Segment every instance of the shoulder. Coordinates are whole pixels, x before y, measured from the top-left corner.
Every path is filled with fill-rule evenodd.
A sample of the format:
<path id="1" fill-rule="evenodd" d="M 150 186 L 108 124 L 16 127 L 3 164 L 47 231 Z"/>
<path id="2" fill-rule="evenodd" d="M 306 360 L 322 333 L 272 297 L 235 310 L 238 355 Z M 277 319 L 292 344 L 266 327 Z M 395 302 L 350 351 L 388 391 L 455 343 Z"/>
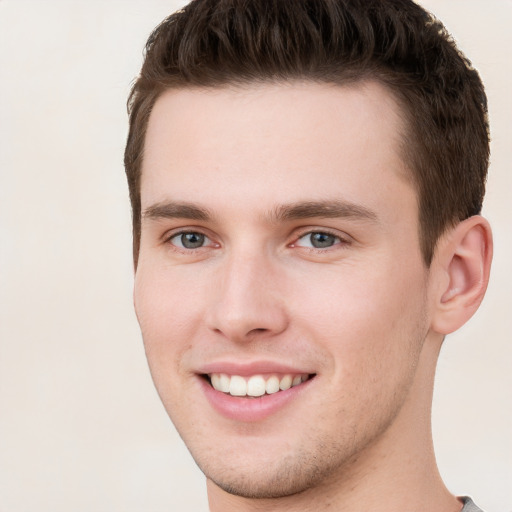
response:
<path id="1" fill-rule="evenodd" d="M 484 512 L 479 507 L 475 505 L 471 498 L 467 497 L 462 497 L 458 498 L 463 502 L 464 505 L 461 511 L 462 512 Z"/>

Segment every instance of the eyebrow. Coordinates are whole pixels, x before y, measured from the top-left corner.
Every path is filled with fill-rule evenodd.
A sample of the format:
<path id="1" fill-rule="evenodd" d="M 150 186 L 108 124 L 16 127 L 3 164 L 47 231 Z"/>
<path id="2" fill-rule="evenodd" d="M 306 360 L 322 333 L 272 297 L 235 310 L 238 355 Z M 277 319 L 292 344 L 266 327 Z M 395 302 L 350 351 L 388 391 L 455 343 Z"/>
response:
<path id="1" fill-rule="evenodd" d="M 212 216 L 208 209 L 189 203 L 175 202 L 169 201 L 171 202 L 159 203 L 150 206 L 144 210 L 142 217 L 145 219 L 151 219 L 155 220 L 162 219 L 180 218 L 193 220 L 206 221 L 210 220 Z"/>
<path id="2" fill-rule="evenodd" d="M 327 200 L 325 201 L 304 201 L 288 204 L 280 205 L 271 210 L 268 216 L 271 222 L 282 222 L 313 218 L 344 218 L 377 222 L 378 218 L 376 213 L 364 206 L 341 200 Z M 143 219 L 149 219 L 153 220 L 178 218 L 202 221 L 209 221 L 214 217 L 209 210 L 191 203 L 169 201 L 152 205 L 145 209 L 142 215 Z"/>
<path id="3" fill-rule="evenodd" d="M 329 200 L 327 201 L 308 201 L 278 206 L 271 213 L 271 219 L 278 222 L 283 221 L 297 220 L 317 217 L 322 218 L 345 218 L 357 220 L 364 220 L 374 222 L 378 222 L 378 217 L 376 213 L 364 206 L 341 200 Z"/>

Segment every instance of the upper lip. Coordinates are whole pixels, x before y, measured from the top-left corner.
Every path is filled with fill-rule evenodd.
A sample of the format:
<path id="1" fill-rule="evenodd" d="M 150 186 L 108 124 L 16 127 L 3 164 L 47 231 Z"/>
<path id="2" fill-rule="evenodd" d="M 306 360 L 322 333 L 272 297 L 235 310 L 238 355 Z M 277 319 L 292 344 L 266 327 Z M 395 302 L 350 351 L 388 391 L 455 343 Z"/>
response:
<path id="1" fill-rule="evenodd" d="M 201 374 L 224 373 L 229 375 L 248 376 L 263 374 L 308 374 L 315 373 L 304 367 L 285 364 L 273 361 L 261 361 L 242 362 L 226 361 L 219 361 L 208 363 L 200 367 L 197 373 Z"/>

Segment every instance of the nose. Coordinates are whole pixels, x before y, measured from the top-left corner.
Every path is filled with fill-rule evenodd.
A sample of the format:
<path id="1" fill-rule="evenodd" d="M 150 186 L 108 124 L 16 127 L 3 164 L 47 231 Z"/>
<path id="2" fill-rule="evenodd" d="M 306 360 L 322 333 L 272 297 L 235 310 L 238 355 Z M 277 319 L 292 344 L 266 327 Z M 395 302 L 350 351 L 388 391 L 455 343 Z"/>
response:
<path id="1" fill-rule="evenodd" d="M 269 339 L 283 332 L 288 326 L 288 316 L 282 287 L 280 285 L 281 277 L 269 258 L 262 254 L 253 254 L 241 253 L 228 256 L 222 264 L 214 281 L 206 321 L 209 328 L 232 341 L 239 342 L 249 341 L 256 338 L 261 339 Z"/>

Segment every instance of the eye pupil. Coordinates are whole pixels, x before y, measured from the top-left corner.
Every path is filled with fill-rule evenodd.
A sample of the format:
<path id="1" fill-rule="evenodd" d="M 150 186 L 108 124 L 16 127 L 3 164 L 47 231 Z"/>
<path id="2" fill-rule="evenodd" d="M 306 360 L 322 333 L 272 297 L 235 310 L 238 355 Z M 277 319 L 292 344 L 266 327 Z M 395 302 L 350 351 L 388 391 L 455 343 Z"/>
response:
<path id="1" fill-rule="evenodd" d="M 331 235 L 327 233 L 311 233 L 310 238 L 311 244 L 316 248 L 323 248 L 332 246 L 335 242 L 335 236 Z"/>
<path id="2" fill-rule="evenodd" d="M 205 237 L 203 234 L 197 233 L 183 233 L 181 236 L 181 242 L 184 248 L 193 249 L 201 247 L 204 243 Z"/>

